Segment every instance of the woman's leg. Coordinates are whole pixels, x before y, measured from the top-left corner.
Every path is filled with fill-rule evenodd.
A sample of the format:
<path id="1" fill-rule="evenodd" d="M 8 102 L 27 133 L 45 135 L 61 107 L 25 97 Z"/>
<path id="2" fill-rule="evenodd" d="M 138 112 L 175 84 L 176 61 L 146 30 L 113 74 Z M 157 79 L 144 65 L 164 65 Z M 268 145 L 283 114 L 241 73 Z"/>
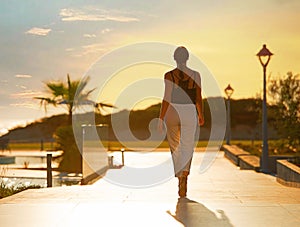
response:
<path id="1" fill-rule="evenodd" d="M 197 115 L 195 107 L 192 105 L 188 105 L 180 111 L 180 120 L 181 124 L 180 131 L 180 141 L 178 149 L 181 155 L 180 162 L 181 160 L 180 167 L 180 172 L 178 173 L 179 179 L 179 191 L 178 193 L 180 197 L 185 197 L 187 192 L 187 182 L 190 171 L 191 164 L 194 151 L 195 141 L 195 135 L 197 127 Z"/>
<path id="2" fill-rule="evenodd" d="M 194 105 L 184 105 L 184 108 L 181 108 L 180 113 L 180 140 L 178 149 L 181 157 L 180 160 L 181 161 L 180 166 L 181 171 L 180 175 L 183 176 L 187 177 L 189 175 L 195 144 L 195 135 L 197 127 L 197 115 L 196 110 Z"/>
<path id="3" fill-rule="evenodd" d="M 179 190 L 178 191 L 178 195 L 181 197 L 186 197 L 187 189 L 187 176 L 182 176 L 178 177 L 178 186 Z"/>
<path id="4" fill-rule="evenodd" d="M 169 108 L 166 114 L 166 119 L 165 117 L 167 129 L 167 138 L 170 148 L 172 156 L 173 163 L 175 176 L 178 177 L 178 173 L 180 172 L 180 161 L 181 155 L 178 148 L 179 148 L 180 138 L 180 124 L 179 117 L 177 112 L 173 106 L 169 106 Z"/>
<path id="5" fill-rule="evenodd" d="M 178 177 L 179 183 L 179 189 L 178 193 L 180 197 L 185 197 L 187 190 L 187 177 L 189 174 L 194 150 L 195 140 L 195 135 L 197 124 L 197 115 L 196 110 L 194 105 L 179 105 L 175 105 L 170 107 L 167 112 L 166 115 L 167 137 L 172 154 L 175 176 Z"/>

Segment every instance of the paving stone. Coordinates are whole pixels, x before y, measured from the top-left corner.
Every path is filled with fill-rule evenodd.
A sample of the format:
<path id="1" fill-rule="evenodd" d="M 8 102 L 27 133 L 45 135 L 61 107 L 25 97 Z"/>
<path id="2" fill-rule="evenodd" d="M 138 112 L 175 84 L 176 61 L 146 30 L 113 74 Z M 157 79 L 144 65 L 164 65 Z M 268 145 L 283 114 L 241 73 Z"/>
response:
<path id="1" fill-rule="evenodd" d="M 202 167 L 208 156 L 203 151 L 195 153 L 188 183 L 188 198 L 178 199 L 177 192 L 177 179 L 172 178 L 165 182 L 152 187 L 142 188 L 136 188 L 122 187 L 111 183 L 105 177 L 99 180 L 92 185 L 48 188 L 28 190 L 7 198 L 0 200 L 0 213 L 1 227 L 12 226 L 150 226 L 258 226 L 300 226 L 300 189 L 289 187 L 279 184 L 273 176 L 249 170 L 240 170 L 224 157 L 224 153 L 216 151 L 209 156 L 214 158 L 211 165 L 203 171 Z M 132 153 L 125 154 L 125 161 L 132 166 L 136 165 L 143 166 L 143 162 L 149 166 L 150 160 L 155 160 L 156 164 L 170 158 L 169 152 L 151 152 L 143 156 Z M 115 169 L 107 171 L 117 171 L 121 174 L 124 169 Z"/>

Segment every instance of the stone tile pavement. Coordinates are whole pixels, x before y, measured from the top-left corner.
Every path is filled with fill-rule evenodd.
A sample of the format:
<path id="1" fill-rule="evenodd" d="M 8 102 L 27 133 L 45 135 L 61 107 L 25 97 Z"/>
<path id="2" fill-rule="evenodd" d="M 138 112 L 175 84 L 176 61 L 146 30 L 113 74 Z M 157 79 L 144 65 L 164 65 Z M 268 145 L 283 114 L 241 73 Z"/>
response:
<path id="1" fill-rule="evenodd" d="M 202 173 L 199 172 L 199 167 L 205 154 L 204 152 L 196 152 L 193 160 L 191 173 L 188 185 L 188 198 L 178 199 L 177 192 L 177 179 L 174 178 L 158 186 L 138 189 L 122 187 L 109 183 L 104 177 L 92 185 L 51 188 L 28 190 L 10 197 L 0 200 L 0 226 L 83 226 L 206 226 L 300 226 L 300 189 L 287 187 L 277 183 L 275 177 L 248 170 L 240 170 L 224 157 L 223 152 L 217 153 L 217 157 L 211 167 Z M 152 152 L 151 154 L 155 160 L 163 160 L 171 154 L 167 152 Z M 128 165 L 138 161 L 136 156 L 124 154 Z M 124 171 L 121 169 L 111 169 L 107 174 L 117 171 Z"/>

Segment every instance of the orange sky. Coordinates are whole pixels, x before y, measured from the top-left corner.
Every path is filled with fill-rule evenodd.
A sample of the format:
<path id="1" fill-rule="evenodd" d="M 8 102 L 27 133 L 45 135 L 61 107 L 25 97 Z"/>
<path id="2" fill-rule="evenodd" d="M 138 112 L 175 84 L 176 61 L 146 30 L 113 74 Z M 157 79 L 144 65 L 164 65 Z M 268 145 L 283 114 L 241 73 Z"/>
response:
<path id="1" fill-rule="evenodd" d="M 15 1 L 1 2 L 0 13 L 1 44 L 0 81 L 1 88 L 0 95 L 0 129 L 3 133 L 8 128 L 18 123 L 31 121 L 46 116 L 43 111 L 32 97 L 42 95 L 45 90 L 43 82 L 51 80 L 65 80 L 68 72 L 74 80 L 81 78 L 100 57 L 123 46 L 141 42 L 161 42 L 176 46 L 181 45 L 185 46 L 206 65 L 216 80 L 221 91 L 230 83 L 235 90 L 232 98 L 241 98 L 256 97 L 262 91 L 262 69 L 255 55 L 265 43 L 274 54 L 269 64 L 267 74 L 275 77 L 285 75 L 289 70 L 296 74 L 300 72 L 300 29 L 300 0 L 247 0 L 243 1 L 233 0 L 222 0 L 203 1 L 195 0 L 181 1 L 177 0 L 145 1 L 132 0 L 124 1 L 119 0 L 98 2 L 89 0 L 85 1 L 44 1 L 40 3 L 30 0 L 25 2 Z M 167 67 L 154 67 L 152 77 L 162 77 Z M 50 109 L 48 115 L 62 112 L 62 109 Z M 112 96 L 107 95 L 106 101 L 113 101 Z M 206 87 L 206 81 L 202 80 L 202 86 Z M 126 78 L 121 83 L 126 87 Z M 130 68 L 135 72 L 142 69 Z M 98 87 L 103 85 L 91 84 Z M 112 91 L 117 88 L 111 87 Z"/>

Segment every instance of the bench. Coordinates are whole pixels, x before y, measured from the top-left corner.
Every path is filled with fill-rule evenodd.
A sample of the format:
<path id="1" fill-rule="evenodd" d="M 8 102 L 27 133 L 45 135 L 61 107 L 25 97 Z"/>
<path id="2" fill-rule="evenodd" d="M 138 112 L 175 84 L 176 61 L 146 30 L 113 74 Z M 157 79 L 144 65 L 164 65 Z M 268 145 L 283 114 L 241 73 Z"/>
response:
<path id="1" fill-rule="evenodd" d="M 260 171 L 260 158 L 254 155 L 252 155 L 248 152 L 247 152 L 235 145 L 223 145 L 224 154 L 226 158 L 227 158 L 236 165 L 240 167 L 240 169 L 245 170 L 254 170 L 258 172 Z"/>
<path id="2" fill-rule="evenodd" d="M 239 157 L 239 163 L 240 169 L 247 170 L 254 170 L 258 172 L 260 171 L 260 158 L 254 155 L 244 155 Z"/>
<path id="3" fill-rule="evenodd" d="M 278 182 L 286 186 L 295 187 L 300 188 L 300 167 L 292 163 L 287 160 L 277 160 L 277 182 Z"/>
<path id="4" fill-rule="evenodd" d="M 227 158 L 236 165 L 239 166 L 240 166 L 240 157 L 243 156 L 250 155 L 250 153 L 245 151 L 244 150 L 240 148 L 235 145 L 223 145 L 224 154 L 226 158 Z"/>

